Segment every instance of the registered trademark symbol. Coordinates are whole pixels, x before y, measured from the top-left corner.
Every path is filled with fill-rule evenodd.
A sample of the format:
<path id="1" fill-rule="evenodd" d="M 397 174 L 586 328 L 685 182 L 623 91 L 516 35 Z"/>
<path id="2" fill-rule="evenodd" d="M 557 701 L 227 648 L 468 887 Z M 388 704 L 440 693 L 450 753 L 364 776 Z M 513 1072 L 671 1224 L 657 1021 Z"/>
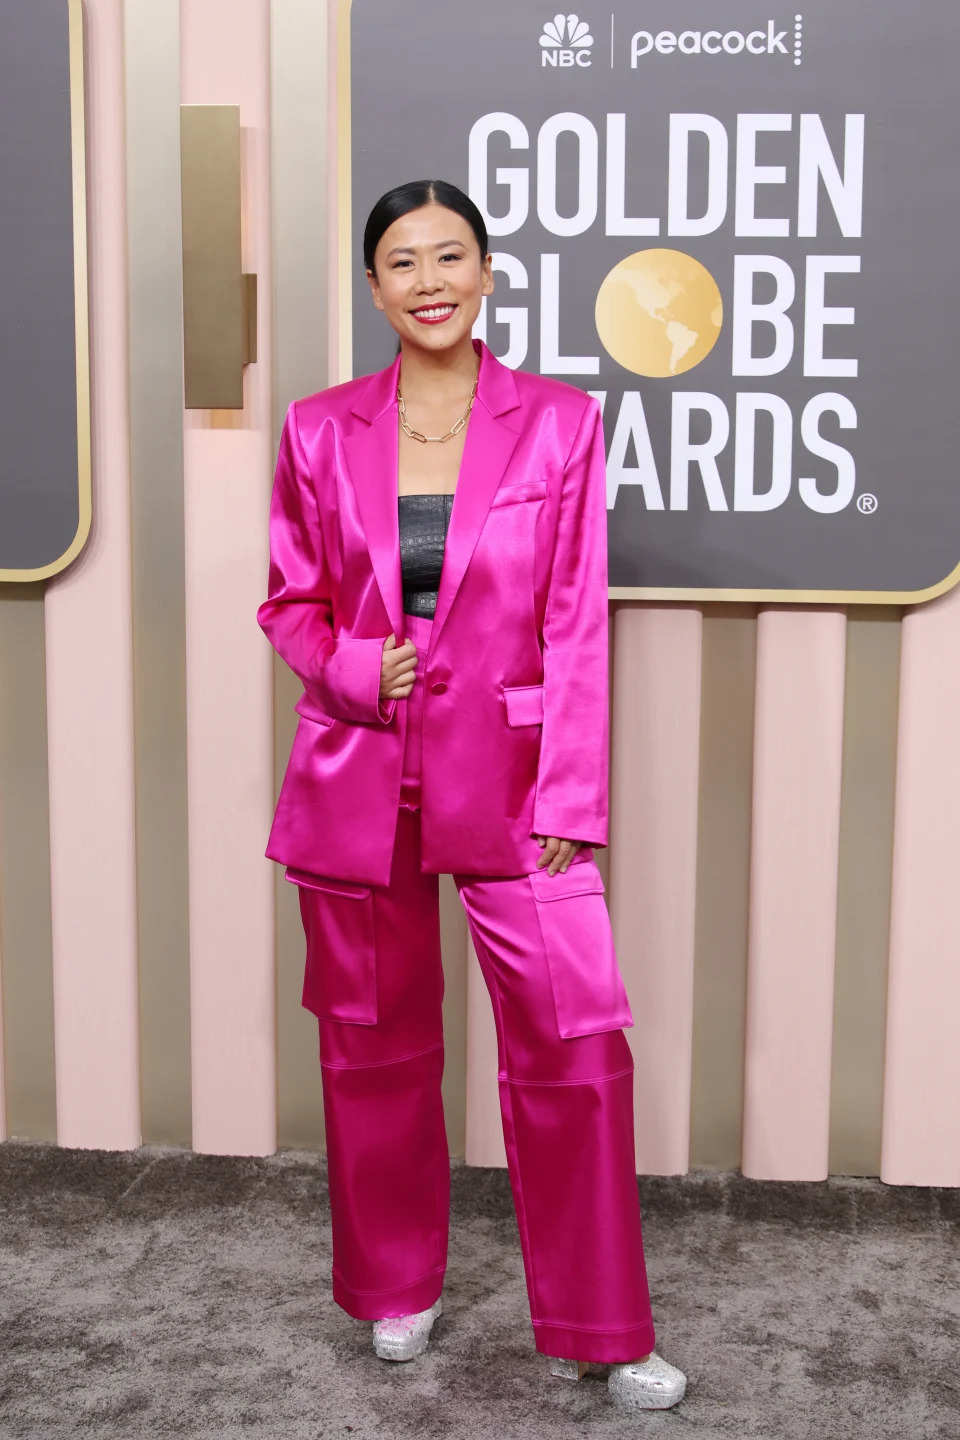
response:
<path id="1" fill-rule="evenodd" d="M 864 492 L 857 498 L 857 507 L 860 512 L 865 515 L 870 515 L 876 512 L 878 505 L 877 496 L 869 492 Z"/>

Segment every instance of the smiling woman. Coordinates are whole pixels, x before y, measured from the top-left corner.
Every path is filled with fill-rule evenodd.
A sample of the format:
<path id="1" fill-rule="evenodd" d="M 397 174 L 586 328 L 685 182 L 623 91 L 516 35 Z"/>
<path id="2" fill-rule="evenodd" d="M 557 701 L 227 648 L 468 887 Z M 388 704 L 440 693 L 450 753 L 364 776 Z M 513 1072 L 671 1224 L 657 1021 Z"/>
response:
<path id="1" fill-rule="evenodd" d="M 483 298 L 494 290 L 486 230 L 480 211 L 458 188 L 439 180 L 407 183 L 381 198 L 371 213 L 364 232 L 364 261 L 376 308 L 383 312 L 398 335 L 403 358 L 401 388 L 398 396 L 401 430 L 398 482 L 399 494 L 452 493 L 456 488 L 465 440 L 466 425 L 476 388 L 478 367 L 470 336 Z M 421 448 L 431 441 L 445 444 L 442 453 Z"/>
<path id="2" fill-rule="evenodd" d="M 636 1182 L 631 1054 L 623 1029 L 632 1024 L 593 848 L 607 843 L 608 658 L 605 455 L 599 404 L 570 385 L 503 366 L 471 332 L 493 281 L 484 220 L 468 196 L 439 180 L 403 185 L 377 201 L 364 232 L 364 262 L 374 304 L 399 336 L 399 356 L 390 368 L 292 404 L 283 429 L 271 514 L 270 594 L 259 615 L 263 629 L 305 686 L 305 703 L 267 850 L 298 886 L 308 949 L 303 1002 L 318 1018 L 334 1244 L 333 1298 L 353 1317 L 373 1321 L 376 1355 L 397 1362 L 423 1354 L 442 1304 L 449 1213 L 449 1163 L 441 1097 L 443 1038 L 438 876 L 453 874 L 493 1006 L 501 1057 L 501 1104 L 536 1344 L 557 1375 L 577 1380 L 591 1362 L 609 1366 L 612 1400 L 638 1408 L 668 1408 L 683 1398 L 686 1377 L 655 1354 Z"/>

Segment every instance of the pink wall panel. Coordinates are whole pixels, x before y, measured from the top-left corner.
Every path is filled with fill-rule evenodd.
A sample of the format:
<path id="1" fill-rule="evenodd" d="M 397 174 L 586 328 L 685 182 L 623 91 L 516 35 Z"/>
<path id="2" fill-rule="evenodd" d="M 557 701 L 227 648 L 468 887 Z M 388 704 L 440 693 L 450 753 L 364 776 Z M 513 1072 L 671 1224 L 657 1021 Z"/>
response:
<path id="1" fill-rule="evenodd" d="M 619 957 L 636 1025 L 627 1032 L 635 1058 L 637 1166 L 640 1173 L 667 1174 L 686 1172 L 689 1163 L 702 615 L 696 608 L 620 605 L 615 613 L 613 660 L 610 882 L 610 906 Z"/>
<path id="2" fill-rule="evenodd" d="M 888 1000 L 885 1094 L 881 1174 L 890 1183 L 960 1186 L 960 1045 L 957 1038 L 960 1013 L 960 591 L 956 590 L 905 615 L 902 626 L 901 685 Z"/>
<path id="3" fill-rule="evenodd" d="M 466 1135 L 466 1163 L 483 1166 L 505 1167 L 507 1163 L 503 1137 L 498 1085 L 498 1054 L 496 1032 L 492 1008 L 472 942 L 468 937 Z"/>
<path id="4" fill-rule="evenodd" d="M 123 57 L 122 0 L 86 0 L 89 288 L 94 523 L 91 538 L 75 564 L 48 584 L 45 600 L 55 1036 L 58 1140 L 62 1145 L 116 1149 L 136 1146 L 140 1141 L 135 874 L 127 374 Z"/>
<path id="5" fill-rule="evenodd" d="M 845 618 L 840 611 L 763 610 L 758 618 L 752 849 L 742 1170 L 746 1176 L 791 1180 L 826 1178 L 828 1160 L 834 967 L 843 725 Z"/>
<path id="6" fill-rule="evenodd" d="M 191 1011 L 194 1147 L 206 1152 L 264 1154 L 276 1148 L 276 1079 L 273 872 L 263 855 L 273 803 L 271 651 L 254 618 L 266 584 L 268 557 L 267 520 L 274 459 L 271 426 L 269 107 L 269 6 L 266 0 L 191 0 L 181 5 L 182 103 L 240 104 L 244 226 L 243 267 L 258 274 L 258 360 L 245 371 L 244 412 L 186 412 L 184 442 L 185 482 Z"/>

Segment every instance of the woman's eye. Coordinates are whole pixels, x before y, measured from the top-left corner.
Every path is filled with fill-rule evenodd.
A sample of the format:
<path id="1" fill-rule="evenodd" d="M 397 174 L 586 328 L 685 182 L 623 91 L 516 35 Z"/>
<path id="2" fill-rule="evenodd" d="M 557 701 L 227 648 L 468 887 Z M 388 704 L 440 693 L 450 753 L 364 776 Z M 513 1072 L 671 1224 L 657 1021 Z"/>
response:
<path id="1" fill-rule="evenodd" d="M 459 254 L 452 253 L 446 254 L 441 257 L 444 260 L 452 260 L 456 261 L 462 258 Z"/>

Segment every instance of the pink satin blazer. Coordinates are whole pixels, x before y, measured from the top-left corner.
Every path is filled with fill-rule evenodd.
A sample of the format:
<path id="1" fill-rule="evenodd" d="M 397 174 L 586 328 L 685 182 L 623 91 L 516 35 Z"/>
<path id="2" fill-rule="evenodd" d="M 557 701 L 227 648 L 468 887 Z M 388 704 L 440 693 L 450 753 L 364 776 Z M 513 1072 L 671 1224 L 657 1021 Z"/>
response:
<path id="1" fill-rule="evenodd" d="M 450 521 L 429 651 L 419 670 L 424 682 L 422 778 L 422 864 L 425 872 L 499 875 L 533 873 L 539 853 L 535 833 L 606 845 L 608 802 L 608 665 L 605 455 L 598 403 L 567 383 L 508 369 L 477 341 L 481 364 Z M 291 403 L 283 428 L 271 505 L 269 597 L 257 612 L 262 629 L 305 687 L 296 709 L 301 716 L 277 806 L 266 855 L 296 870 L 381 886 L 389 881 L 400 788 L 407 708 L 404 700 L 379 702 L 382 645 L 389 633 L 405 639 L 399 543 L 397 361 L 389 368 Z"/>

